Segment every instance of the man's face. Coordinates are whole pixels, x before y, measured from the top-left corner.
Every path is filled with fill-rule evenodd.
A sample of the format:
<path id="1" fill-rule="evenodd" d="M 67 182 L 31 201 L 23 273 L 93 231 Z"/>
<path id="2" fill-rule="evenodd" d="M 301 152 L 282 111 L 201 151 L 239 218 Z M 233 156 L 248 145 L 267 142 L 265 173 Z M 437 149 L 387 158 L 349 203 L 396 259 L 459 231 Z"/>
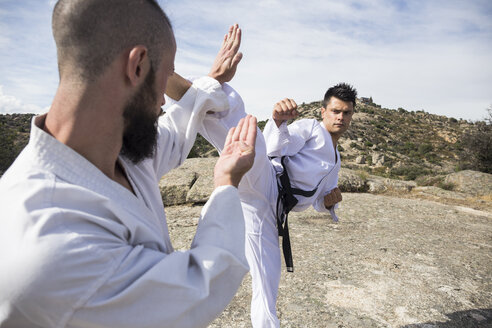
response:
<path id="1" fill-rule="evenodd" d="M 331 97 L 325 108 L 323 106 L 321 109 L 321 113 L 324 125 L 327 131 L 331 134 L 339 137 L 349 128 L 352 117 L 354 110 L 352 102 L 348 101 L 349 102 L 343 101 L 335 97 Z"/>
<path id="2" fill-rule="evenodd" d="M 163 56 L 156 75 L 153 68 L 151 67 L 140 89 L 128 103 L 124 110 L 125 128 L 123 138 L 123 143 L 121 153 L 134 163 L 137 163 L 145 159 L 153 156 L 156 148 L 158 131 L 157 126 L 158 119 L 163 113 L 161 107 L 165 104 L 164 94 L 169 76 L 173 74 L 174 70 L 174 64 L 175 46 Z"/>

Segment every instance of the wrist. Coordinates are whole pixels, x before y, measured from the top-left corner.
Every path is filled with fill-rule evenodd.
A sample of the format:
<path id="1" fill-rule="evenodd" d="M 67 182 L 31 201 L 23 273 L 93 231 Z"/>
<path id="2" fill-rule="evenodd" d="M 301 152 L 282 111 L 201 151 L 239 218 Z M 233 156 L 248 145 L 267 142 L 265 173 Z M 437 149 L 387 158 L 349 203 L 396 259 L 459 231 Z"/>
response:
<path id="1" fill-rule="evenodd" d="M 285 123 L 285 120 L 275 119 L 274 120 L 275 124 L 276 122 L 277 127 L 281 127 L 280 126 L 284 121 Z"/>
<path id="2" fill-rule="evenodd" d="M 231 185 L 237 188 L 239 188 L 238 187 L 240 180 L 241 179 L 236 179 L 233 177 L 229 175 L 219 175 L 221 176 L 214 177 L 214 184 L 215 188 L 222 186 L 226 186 Z"/>
<path id="3" fill-rule="evenodd" d="M 208 76 L 214 79 L 219 83 L 222 85 L 225 82 L 219 77 L 221 76 L 217 73 L 211 72 L 206 76 Z"/>
<path id="4" fill-rule="evenodd" d="M 175 73 L 169 77 L 168 80 L 165 92 L 166 95 L 176 101 L 179 101 L 184 95 L 192 85 L 192 83 L 187 80 L 176 73 Z"/>

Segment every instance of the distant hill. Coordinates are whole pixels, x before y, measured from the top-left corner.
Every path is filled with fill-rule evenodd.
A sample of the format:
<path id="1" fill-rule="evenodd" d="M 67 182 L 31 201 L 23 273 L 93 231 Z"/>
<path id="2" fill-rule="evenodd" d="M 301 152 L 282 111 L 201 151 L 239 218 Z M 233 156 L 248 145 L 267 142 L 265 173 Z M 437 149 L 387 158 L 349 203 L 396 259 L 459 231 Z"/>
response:
<path id="1" fill-rule="evenodd" d="M 350 130 L 339 140 L 339 148 L 342 158 L 342 167 L 365 171 L 372 174 L 394 178 L 413 180 L 420 176 L 447 174 L 463 168 L 461 161 L 466 151 L 462 136 L 472 134 L 487 122 L 470 122 L 427 113 L 423 111 L 412 112 L 401 108 L 395 110 L 384 108 L 372 102 L 363 102 L 359 99 Z M 299 105 L 300 113 L 298 119 L 310 118 L 321 120 L 320 110 L 322 101 Z M 201 152 L 192 153 L 192 157 L 204 157 L 209 156 L 213 147 L 200 137 L 196 140 Z M 488 124 L 488 138 L 492 138 L 492 132 Z M 259 125 L 262 129 L 267 121 L 259 121 Z"/>
<path id="2" fill-rule="evenodd" d="M 33 114 L 8 114 L 4 115 L 0 115 L 0 176 L 8 168 L 27 143 L 29 139 L 30 123 Z"/>
<path id="3" fill-rule="evenodd" d="M 460 155 L 464 149 L 461 140 L 461 136 L 476 128 L 476 124 L 462 120 L 430 114 L 423 111 L 411 112 L 401 108 L 397 110 L 387 109 L 373 103 L 363 103 L 359 101 L 349 131 L 339 140 L 339 149 L 342 155 L 342 166 L 361 169 L 379 175 L 412 180 L 421 175 L 449 173 L 459 168 Z M 321 120 L 320 111 L 321 101 L 308 104 L 303 103 L 300 118 L 313 118 Z"/>
<path id="4" fill-rule="evenodd" d="M 339 149 L 342 156 L 342 166 L 378 175 L 409 180 L 413 180 L 420 176 L 447 174 L 460 168 L 460 160 L 466 150 L 462 140 L 462 136 L 469 134 L 485 125 L 485 122 L 470 122 L 427 113 L 423 111 L 412 112 L 401 108 L 395 110 L 383 108 L 371 101 L 363 102 L 359 100 L 352 122 L 352 126 L 339 143 Z M 9 115 L 0 115 L 0 173 L 5 171 L 28 141 L 31 114 L 11 114 Z M 215 149 L 205 140 L 199 136 L 195 145 L 191 151 L 189 157 L 208 157 L 217 156 Z M 300 105 L 300 115 L 298 119 L 307 118 L 321 119 L 319 110 L 322 102 L 313 102 Z M 260 121 L 259 125 L 262 129 L 266 121 Z"/>

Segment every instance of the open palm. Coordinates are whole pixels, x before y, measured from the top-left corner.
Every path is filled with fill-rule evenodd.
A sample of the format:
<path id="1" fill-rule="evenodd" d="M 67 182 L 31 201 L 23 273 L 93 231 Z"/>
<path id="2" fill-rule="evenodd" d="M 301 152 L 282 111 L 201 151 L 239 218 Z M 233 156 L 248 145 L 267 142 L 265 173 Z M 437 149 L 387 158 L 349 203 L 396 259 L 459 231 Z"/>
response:
<path id="1" fill-rule="evenodd" d="M 235 128 L 231 128 L 227 136 L 223 149 L 214 169 L 214 178 L 216 187 L 222 185 L 233 185 L 237 187 L 242 177 L 252 166 L 254 162 L 255 152 L 255 146 L 257 131 L 257 119 L 253 116 L 249 115 L 240 120 L 238 124 Z"/>

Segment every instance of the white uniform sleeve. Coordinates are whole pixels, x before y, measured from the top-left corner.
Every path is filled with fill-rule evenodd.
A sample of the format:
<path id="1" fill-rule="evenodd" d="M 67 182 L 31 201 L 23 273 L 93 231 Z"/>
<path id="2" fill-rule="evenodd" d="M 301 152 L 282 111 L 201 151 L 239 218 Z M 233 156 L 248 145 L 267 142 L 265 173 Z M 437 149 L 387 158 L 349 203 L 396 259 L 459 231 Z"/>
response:
<path id="1" fill-rule="evenodd" d="M 314 201 L 313 206 L 314 209 L 318 212 L 323 212 L 328 213 L 331 211 L 325 207 L 324 202 L 324 196 L 328 193 L 321 193 L 318 198 Z"/>
<path id="2" fill-rule="evenodd" d="M 18 209 L 15 213 L 15 220 L 9 220 L 16 229 L 9 229 L 5 222 L 1 229 L 7 229 L 11 242 L 8 248 L 16 251 L 7 256 L 7 248 L 2 254 L 3 267 L 0 282 L 0 323 L 6 327 L 177 327 L 206 327 L 228 304 L 237 290 L 248 268 L 244 252 L 244 221 L 237 189 L 231 186 L 216 188 L 203 209 L 191 250 L 167 254 L 144 244 L 132 245 L 127 242 L 128 230 L 116 219 L 93 213 L 66 208 L 47 207 L 53 195 L 47 190 L 42 195 L 39 188 L 25 199 L 28 207 L 35 199 L 35 204 L 43 204 L 42 208 L 27 208 L 24 215 Z M 87 197 L 87 204 L 93 203 L 92 194 L 79 194 L 80 197 Z M 23 226 L 19 221 L 37 223 Z M 22 234 L 24 238 L 13 238 L 17 234 Z"/>
<path id="3" fill-rule="evenodd" d="M 304 128 L 301 130 L 297 128 L 298 123 L 305 125 L 306 122 L 296 121 L 289 125 L 284 121 L 278 128 L 273 119 L 269 119 L 266 124 L 263 133 L 265 138 L 267 150 L 267 155 L 271 157 L 291 156 L 297 154 L 303 147 L 306 142 L 312 135 L 312 127 L 306 131 Z"/>
<path id="4" fill-rule="evenodd" d="M 158 179 L 172 169 L 180 165 L 187 157 L 195 141 L 197 132 L 205 116 L 206 112 L 212 110 L 216 112 L 227 110 L 229 106 L 228 100 L 219 83 L 214 79 L 207 76 L 194 80 L 192 85 L 181 99 L 177 102 L 173 102 L 167 110 L 165 115 L 159 121 L 159 136 L 157 148 L 154 161 L 154 168 Z"/>

